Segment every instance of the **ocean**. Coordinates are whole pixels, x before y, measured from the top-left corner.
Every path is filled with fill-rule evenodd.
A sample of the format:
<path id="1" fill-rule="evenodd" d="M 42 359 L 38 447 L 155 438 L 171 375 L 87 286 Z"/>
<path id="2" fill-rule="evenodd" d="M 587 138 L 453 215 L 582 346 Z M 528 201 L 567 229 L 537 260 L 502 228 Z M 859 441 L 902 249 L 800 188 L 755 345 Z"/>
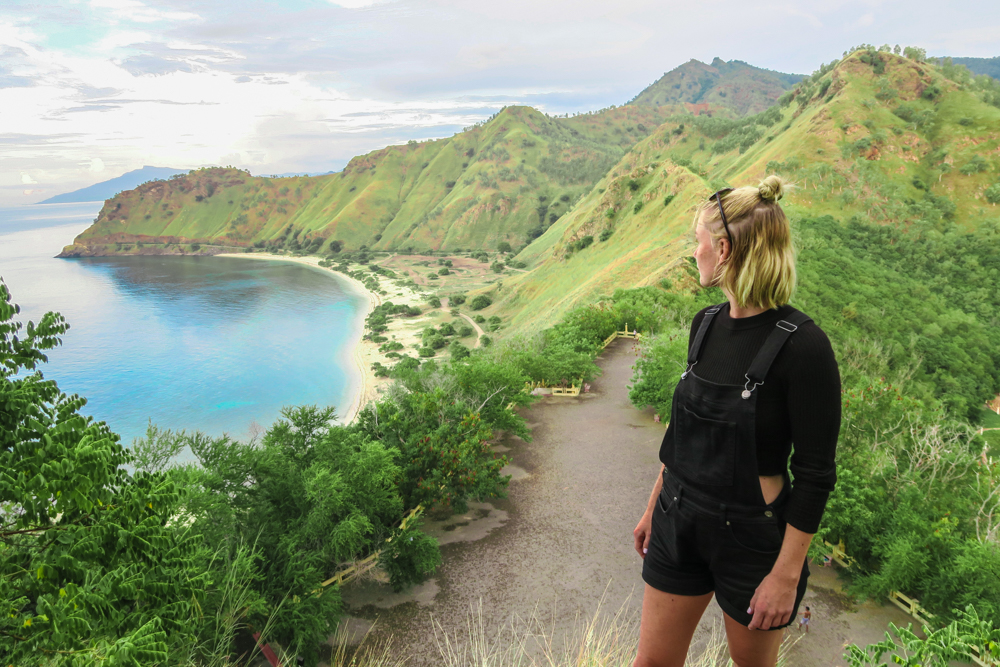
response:
<path id="1" fill-rule="evenodd" d="M 82 412 L 107 422 L 126 444 L 145 433 L 149 420 L 161 428 L 203 432 L 243 439 L 276 421 L 283 405 L 335 405 L 341 415 L 347 411 L 361 379 L 352 357 L 368 299 L 340 277 L 299 264 L 238 258 L 133 256 L 112 258 L 55 259 L 55 255 L 95 218 L 102 203 L 39 205 L 0 209 L 0 274 L 21 310 L 20 321 L 37 320 L 47 311 L 60 312 L 71 325 L 60 346 L 48 353 L 49 362 L 40 367 L 46 378 L 55 379 L 63 391 L 89 399 Z"/>

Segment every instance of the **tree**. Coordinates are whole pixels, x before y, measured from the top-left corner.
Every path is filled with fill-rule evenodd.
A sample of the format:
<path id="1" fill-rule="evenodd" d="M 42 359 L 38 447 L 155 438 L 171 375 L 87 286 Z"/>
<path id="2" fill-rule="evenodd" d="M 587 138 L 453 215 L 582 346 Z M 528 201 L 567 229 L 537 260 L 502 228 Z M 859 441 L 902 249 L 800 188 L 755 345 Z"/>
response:
<path id="1" fill-rule="evenodd" d="M 168 522 L 181 496 L 177 487 L 161 473 L 126 472 L 133 459 L 107 425 L 80 414 L 87 401 L 83 397 L 65 395 L 53 380 L 46 380 L 38 368 L 69 327 L 60 315 L 50 312 L 25 327 L 14 319 L 19 312 L 5 284 L 0 280 L 0 445 L 0 600 L 0 652 L 7 663 L 20 664 L 56 656 L 59 651 L 77 652 L 81 660 L 103 656 L 115 664 L 150 663 L 166 660 L 168 647 L 198 643 L 195 608 L 206 602 L 206 589 L 212 585 L 203 558 L 191 536 L 170 526 Z"/>
<path id="2" fill-rule="evenodd" d="M 503 241 L 498 244 L 497 250 L 502 253 L 508 253 L 512 252 L 512 248 L 509 242 Z"/>

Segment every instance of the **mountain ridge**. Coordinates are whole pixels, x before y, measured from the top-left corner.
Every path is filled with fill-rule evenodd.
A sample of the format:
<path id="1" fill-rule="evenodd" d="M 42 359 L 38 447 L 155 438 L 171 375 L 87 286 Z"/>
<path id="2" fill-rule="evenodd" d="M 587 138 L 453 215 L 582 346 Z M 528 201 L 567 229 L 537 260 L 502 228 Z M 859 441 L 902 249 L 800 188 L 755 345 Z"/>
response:
<path id="1" fill-rule="evenodd" d="M 59 194 L 39 202 L 39 204 L 69 203 L 99 201 L 110 199 L 121 192 L 131 190 L 144 183 L 154 180 L 161 180 L 176 175 L 187 173 L 188 171 L 162 167 L 144 166 L 139 169 L 129 171 L 117 177 L 66 193 Z"/>

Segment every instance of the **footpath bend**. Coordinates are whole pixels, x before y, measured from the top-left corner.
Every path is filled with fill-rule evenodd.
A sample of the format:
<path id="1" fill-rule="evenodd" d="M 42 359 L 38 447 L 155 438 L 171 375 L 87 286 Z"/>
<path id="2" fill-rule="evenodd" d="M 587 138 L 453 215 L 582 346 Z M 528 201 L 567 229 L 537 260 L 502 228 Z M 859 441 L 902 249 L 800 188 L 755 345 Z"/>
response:
<path id="1" fill-rule="evenodd" d="M 638 352 L 632 339 L 617 339 L 597 360 L 603 372 L 580 397 L 546 397 L 524 412 L 534 437 L 530 444 L 509 436 L 499 448 L 513 460 L 508 472 L 513 475 L 507 498 L 470 506 L 470 512 L 439 522 L 428 522 L 427 529 L 442 542 L 443 561 L 434 579 L 403 594 L 395 595 L 387 585 L 370 581 L 350 584 L 343 592 L 354 629 L 362 631 L 376 619 L 375 635 L 391 635 L 395 651 L 409 658 L 408 664 L 417 667 L 441 664 L 433 633 L 434 621 L 452 635 L 464 639 L 471 608 L 478 610 L 490 635 L 515 615 L 525 618 L 535 610 L 545 629 L 557 637 L 568 635 L 600 607 L 609 616 L 624 605 L 638 616 L 642 598 L 641 561 L 633 549 L 631 533 L 644 508 L 659 467 L 657 456 L 665 425 L 654 422 L 652 410 L 639 411 L 628 402 L 628 390 Z M 790 665 L 844 666 L 843 645 L 880 641 L 889 621 L 905 626 L 911 619 L 891 605 L 859 604 L 844 595 L 833 569 L 815 566 L 804 604 L 812 607 L 812 630 L 792 648 Z M 694 642 L 706 640 L 714 623 L 722 624 L 722 612 L 713 601 L 703 619 Z"/>

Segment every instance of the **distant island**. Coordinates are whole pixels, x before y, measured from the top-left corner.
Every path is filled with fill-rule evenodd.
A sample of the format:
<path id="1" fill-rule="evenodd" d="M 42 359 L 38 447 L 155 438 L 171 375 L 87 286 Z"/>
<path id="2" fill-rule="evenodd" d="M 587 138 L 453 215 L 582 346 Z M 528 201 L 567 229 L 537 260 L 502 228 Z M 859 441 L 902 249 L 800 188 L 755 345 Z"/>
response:
<path id="1" fill-rule="evenodd" d="M 107 200 L 124 191 L 131 190 L 140 185 L 149 181 L 168 178 L 175 175 L 188 173 L 189 170 L 182 170 L 163 167 L 143 166 L 142 168 L 130 171 L 120 176 L 80 189 L 51 197 L 38 203 L 43 204 L 70 203 Z"/>

